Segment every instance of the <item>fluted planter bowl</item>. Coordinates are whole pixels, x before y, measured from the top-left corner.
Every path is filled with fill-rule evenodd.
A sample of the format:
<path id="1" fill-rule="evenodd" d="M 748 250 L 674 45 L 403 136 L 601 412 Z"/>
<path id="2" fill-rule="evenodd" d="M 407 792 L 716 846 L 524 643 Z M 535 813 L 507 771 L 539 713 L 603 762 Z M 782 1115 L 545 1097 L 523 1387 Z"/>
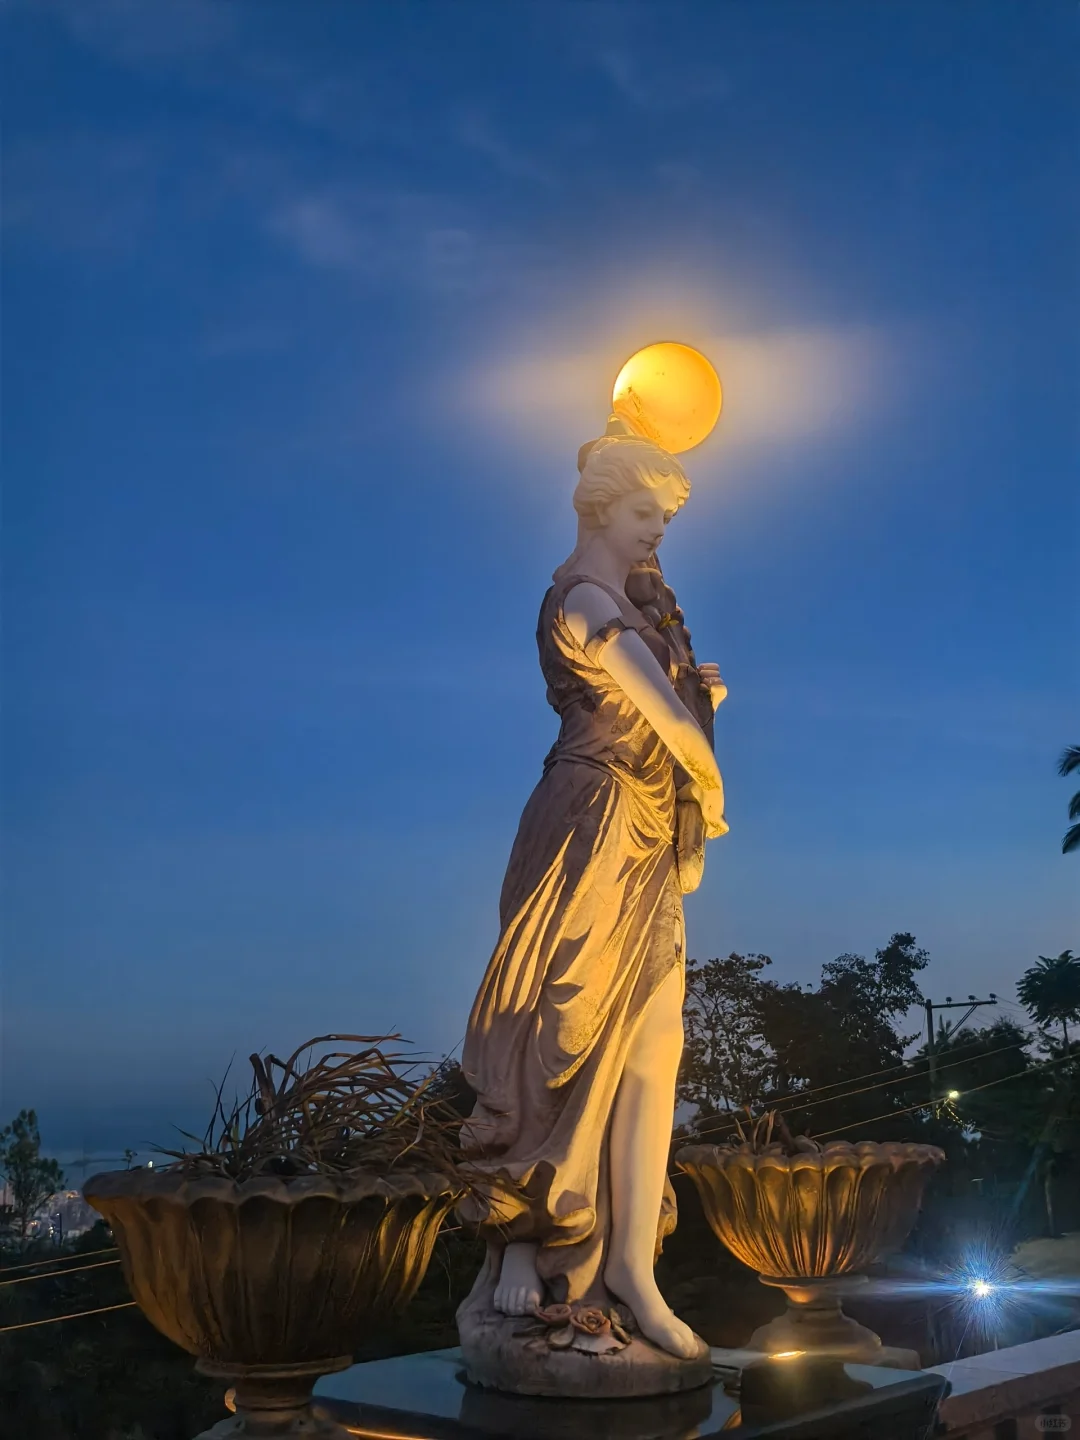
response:
<path id="1" fill-rule="evenodd" d="M 784 1289 L 790 1303 L 787 1314 L 754 1334 L 751 1345 L 771 1352 L 810 1349 L 865 1356 L 881 1347 L 878 1337 L 841 1314 L 839 1295 L 844 1277 L 859 1277 L 871 1263 L 901 1246 L 914 1224 L 929 1175 L 946 1159 L 940 1148 L 920 1144 L 833 1141 L 789 1155 L 780 1144 L 762 1148 L 691 1145 L 678 1150 L 675 1161 L 694 1181 L 713 1232 L 734 1255 L 758 1273 L 763 1282 Z"/>
<path id="2" fill-rule="evenodd" d="M 132 1296 L 155 1327 L 198 1359 L 200 1371 L 235 1382 L 237 1415 L 207 1434 L 344 1435 L 333 1423 L 312 1417 L 310 1392 L 318 1376 L 345 1367 L 375 1324 L 411 1299 L 427 1268 L 438 1230 L 460 1190 L 445 1176 L 417 1173 L 262 1177 L 241 1181 L 138 1169 L 97 1175 L 85 1186 L 85 1197 L 112 1227 Z"/>

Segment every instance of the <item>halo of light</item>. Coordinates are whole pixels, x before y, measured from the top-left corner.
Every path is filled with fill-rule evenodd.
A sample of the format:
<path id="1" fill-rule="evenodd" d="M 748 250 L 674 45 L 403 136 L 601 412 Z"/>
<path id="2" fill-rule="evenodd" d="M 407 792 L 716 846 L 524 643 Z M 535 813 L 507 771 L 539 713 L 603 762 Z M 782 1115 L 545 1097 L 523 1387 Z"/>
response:
<path id="1" fill-rule="evenodd" d="M 637 433 L 652 440 L 670 453 L 680 453 L 698 445 L 711 433 L 720 415 L 722 404 L 722 388 L 716 371 L 705 355 L 689 346 L 671 341 L 652 344 L 638 351 L 624 364 L 615 381 L 612 400 L 614 412 Z"/>

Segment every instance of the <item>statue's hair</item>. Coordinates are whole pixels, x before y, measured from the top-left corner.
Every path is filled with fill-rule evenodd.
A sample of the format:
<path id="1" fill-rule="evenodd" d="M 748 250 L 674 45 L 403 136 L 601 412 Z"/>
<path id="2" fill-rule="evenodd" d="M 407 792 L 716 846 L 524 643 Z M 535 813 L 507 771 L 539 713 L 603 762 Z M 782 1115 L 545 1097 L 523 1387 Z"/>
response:
<path id="1" fill-rule="evenodd" d="M 620 497 L 639 489 L 655 489 L 670 477 L 677 481 L 677 502 L 680 507 L 689 496 L 690 482 L 678 461 L 654 442 L 624 431 L 622 422 L 612 417 L 609 433 L 581 447 L 578 458 L 580 478 L 573 497 L 573 505 L 579 516 L 577 546 L 552 577 L 557 581 L 573 573 L 589 531 L 598 529 L 603 523 L 602 513 L 604 508 Z"/>
<path id="2" fill-rule="evenodd" d="M 584 529 L 596 529 L 601 523 L 601 511 L 614 500 L 637 489 L 656 488 L 669 478 L 676 479 L 679 505 L 684 503 L 690 493 L 690 483 L 678 460 L 652 441 L 635 435 L 609 434 L 582 448 L 579 458 L 580 479 L 573 496 L 573 503 Z"/>

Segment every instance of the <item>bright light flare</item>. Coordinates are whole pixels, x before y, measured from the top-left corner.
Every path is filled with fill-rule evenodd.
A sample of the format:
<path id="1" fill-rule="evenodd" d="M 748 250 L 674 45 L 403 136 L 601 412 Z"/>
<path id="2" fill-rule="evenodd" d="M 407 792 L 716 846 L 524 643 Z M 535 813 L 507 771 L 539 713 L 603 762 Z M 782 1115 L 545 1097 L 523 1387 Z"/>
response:
<path id="1" fill-rule="evenodd" d="M 972 1243 L 951 1277 L 955 1286 L 953 1303 L 956 1307 L 957 1321 L 970 1334 L 985 1342 L 1002 1340 L 1018 1320 L 1021 1312 L 1030 1307 L 1031 1297 L 1023 1297 L 1017 1283 L 1019 1275 L 1007 1254 L 997 1248 L 990 1236 Z"/>
<path id="2" fill-rule="evenodd" d="M 803 1350 L 799 1349 L 772 1353 L 769 1358 L 775 1361 L 786 1361 L 801 1357 L 807 1353 Z"/>
<path id="3" fill-rule="evenodd" d="M 709 360 L 696 349 L 676 342 L 659 342 L 639 350 L 624 364 L 615 382 L 612 401 L 614 412 L 637 433 L 652 440 L 670 453 L 675 454 L 691 449 L 706 439 L 716 424 L 722 407 L 722 392 L 719 377 Z"/>

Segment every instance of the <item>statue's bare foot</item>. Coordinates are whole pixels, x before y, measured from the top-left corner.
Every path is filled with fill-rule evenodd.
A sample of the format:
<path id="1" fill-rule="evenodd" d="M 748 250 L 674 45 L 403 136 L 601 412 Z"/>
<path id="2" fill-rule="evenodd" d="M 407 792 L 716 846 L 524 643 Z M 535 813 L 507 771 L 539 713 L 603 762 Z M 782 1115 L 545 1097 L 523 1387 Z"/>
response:
<path id="1" fill-rule="evenodd" d="M 698 1354 L 701 1343 L 691 1329 L 673 1313 L 662 1297 L 651 1273 L 644 1281 L 636 1280 L 620 1266 L 613 1262 L 606 1265 L 604 1278 L 607 1288 L 630 1308 L 643 1335 L 663 1350 L 679 1358 L 692 1359 Z"/>
<path id="2" fill-rule="evenodd" d="M 499 1280 L 494 1293 L 493 1302 L 496 1309 L 507 1316 L 524 1316 L 530 1314 L 541 1304 L 542 1286 L 536 1267 L 537 1244 L 529 1242 L 510 1243 L 504 1251 Z"/>

